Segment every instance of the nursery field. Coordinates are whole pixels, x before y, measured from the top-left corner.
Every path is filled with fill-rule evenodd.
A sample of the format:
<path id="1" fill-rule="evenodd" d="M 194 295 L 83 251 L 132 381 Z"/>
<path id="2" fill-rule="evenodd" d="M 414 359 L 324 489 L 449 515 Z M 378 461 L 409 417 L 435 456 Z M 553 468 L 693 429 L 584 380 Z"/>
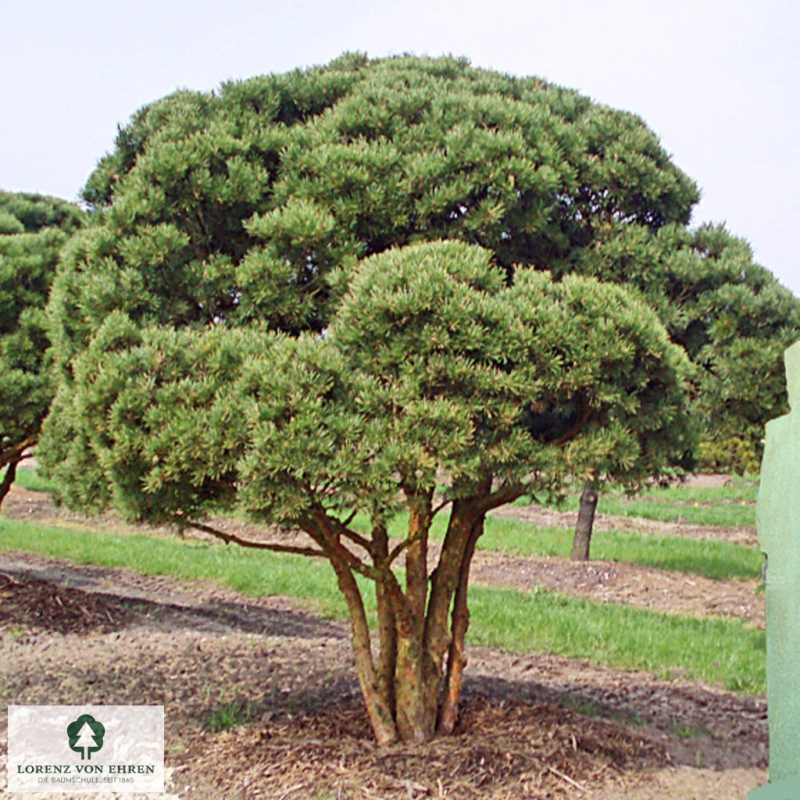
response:
<path id="1" fill-rule="evenodd" d="M 517 503 L 491 515 L 474 562 L 463 713 L 455 736 L 423 746 L 374 747 L 355 681 L 345 609 L 330 568 L 311 559 L 221 546 L 200 535 L 180 538 L 167 531 L 131 527 L 110 516 L 85 520 L 53 505 L 45 482 L 28 468 L 5 501 L 0 522 L 0 691 L 4 704 L 107 703 L 164 704 L 166 709 L 168 789 L 172 797 L 227 798 L 531 798 L 588 796 L 597 798 L 740 797 L 767 778 L 764 603 L 754 517 L 757 482 L 721 476 L 698 476 L 682 486 L 652 490 L 634 500 L 621 495 L 601 497 L 590 563 L 568 561 L 576 499 L 554 509 Z M 274 532 L 227 520 L 251 536 L 274 537 Z"/>

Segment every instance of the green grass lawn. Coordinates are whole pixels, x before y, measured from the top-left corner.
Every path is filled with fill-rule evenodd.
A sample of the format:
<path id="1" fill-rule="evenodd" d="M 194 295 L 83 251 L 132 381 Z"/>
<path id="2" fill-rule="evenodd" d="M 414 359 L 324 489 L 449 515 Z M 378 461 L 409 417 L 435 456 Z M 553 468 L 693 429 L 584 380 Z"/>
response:
<path id="1" fill-rule="evenodd" d="M 32 467 L 18 467 L 16 473 L 15 483 L 31 491 L 50 492 L 54 491 L 54 486 L 47 480 L 39 474 L 36 468 Z"/>
<path id="2" fill-rule="evenodd" d="M 755 524 L 755 503 L 758 491 L 758 478 L 743 478 L 731 476 L 731 486 L 715 487 L 691 487 L 678 485 L 663 488 L 653 487 L 634 497 L 629 497 L 618 491 L 603 492 L 599 498 L 597 512 L 612 515 L 641 517 L 658 521 L 685 521 L 696 525 L 743 526 Z M 574 511 L 578 508 L 580 492 L 573 492 L 566 496 L 563 505 L 553 506 L 561 510 Z"/>
<path id="3" fill-rule="evenodd" d="M 677 673 L 741 691 L 763 692 L 765 684 L 765 633 L 738 621 L 683 618 L 620 605 L 592 603 L 546 591 L 522 592 L 475 587 L 469 592 L 472 615 L 469 642 L 513 652 L 547 652 L 618 667 L 643 669 L 662 675 Z M 45 556 L 67 558 L 77 563 L 131 568 L 143 574 L 169 574 L 182 579 L 210 579 L 253 596 L 280 594 L 302 599 L 323 616 L 346 618 L 346 610 L 330 567 L 320 560 L 142 534 L 120 536 L 55 528 L 22 521 L 0 520 L 0 549 L 33 552 Z M 374 611 L 374 595 L 366 590 L 367 608 Z"/>
<path id="4" fill-rule="evenodd" d="M 649 567 L 698 575 L 714 579 L 750 579 L 760 577 L 764 557 L 758 548 L 711 540 L 698 540 L 681 537 L 657 536 L 638 533 L 596 532 L 592 536 L 591 555 L 593 559 L 624 562 Z M 571 553 L 573 530 L 561 528 L 543 528 L 506 517 L 491 516 L 486 519 L 485 532 L 478 545 L 480 549 L 507 553 L 522 556 L 548 556 L 569 557 Z"/>
<path id="5" fill-rule="evenodd" d="M 711 540 L 698 540 L 681 537 L 656 536 L 636 533 L 597 532 L 592 536 L 591 555 L 593 559 L 624 562 L 649 567 L 698 575 L 714 579 L 751 579 L 760 577 L 764 557 L 757 548 Z M 570 557 L 574 531 L 564 528 L 542 528 L 527 522 L 508 517 L 489 515 L 486 520 L 484 536 L 478 541 L 478 549 L 522 556 Z M 407 531 L 408 515 L 403 511 L 389 525 L 390 536 L 403 537 Z M 445 513 L 436 517 L 431 529 L 431 536 L 434 541 L 443 541 L 447 517 Z M 354 528 L 367 531 L 366 517 L 354 519 Z"/>

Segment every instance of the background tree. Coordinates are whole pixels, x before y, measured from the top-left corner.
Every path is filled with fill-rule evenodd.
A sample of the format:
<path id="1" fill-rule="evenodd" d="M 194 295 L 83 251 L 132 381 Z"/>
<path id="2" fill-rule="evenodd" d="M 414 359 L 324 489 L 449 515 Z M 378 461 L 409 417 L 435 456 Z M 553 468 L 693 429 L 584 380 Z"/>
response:
<path id="1" fill-rule="evenodd" d="M 75 206 L 63 201 L 38 195 L 0 192 L 0 471 L 0 504 L 15 479 L 17 465 L 25 452 L 36 443 L 42 421 L 54 393 L 54 382 L 45 353 L 49 343 L 46 331 L 44 309 L 55 270 L 59 250 L 69 234 L 80 226 L 83 213 Z"/>
<path id="2" fill-rule="evenodd" d="M 800 337 L 800 301 L 778 283 L 770 272 L 753 261 L 752 251 L 745 241 L 730 234 L 721 226 L 704 226 L 693 232 L 673 224 L 654 231 L 630 227 L 596 239 L 593 245 L 582 252 L 573 271 L 636 289 L 664 322 L 673 341 L 683 346 L 695 366 L 689 403 L 700 432 L 696 455 L 699 468 L 725 472 L 758 473 L 763 447 L 765 422 L 788 411 L 783 366 L 783 351 Z M 573 559 L 587 559 L 600 482 L 596 479 L 584 485 L 573 549 Z M 673 466 L 688 467 L 685 461 Z"/>
<path id="3" fill-rule="evenodd" d="M 702 438 L 699 454 L 701 465 L 741 472 L 759 464 L 765 421 L 788 411 L 783 378 L 783 350 L 800 337 L 800 300 L 783 287 L 768 270 L 754 262 L 749 244 L 719 226 L 706 225 L 692 232 L 678 226 L 666 226 L 654 233 L 629 228 L 583 252 L 577 272 L 637 289 L 663 320 L 674 342 L 681 344 L 697 367 L 692 411 L 701 418 Z"/>
<path id="4" fill-rule="evenodd" d="M 258 326 L 212 324 L 199 328 L 142 324 L 118 309 L 109 314 L 84 352 L 72 361 L 73 387 L 49 422 L 51 436 L 64 426 L 81 433 L 81 448 L 95 461 L 95 472 L 72 472 L 73 497 L 114 504 L 133 519 L 199 528 L 228 542 L 328 559 L 349 607 L 358 676 L 377 741 L 426 741 L 437 731 L 451 733 L 456 720 L 468 623 L 467 592 L 471 560 L 488 511 L 528 493 L 557 491 L 564 477 L 596 470 L 619 475 L 636 468 L 645 426 L 657 440 L 663 427 L 685 427 L 683 385 L 689 363 L 650 309 L 621 288 L 574 276 L 554 283 L 548 274 L 520 267 L 509 284 L 506 271 L 493 265 L 491 251 L 458 242 L 433 242 L 392 249 L 360 263 L 323 335 L 275 333 Z M 208 517 L 225 510 L 306 532 L 308 544 L 247 542 Z M 373 657 L 362 588 L 357 577 L 374 583 L 378 613 L 377 657 Z M 429 527 L 438 514 L 447 514 L 446 534 L 434 569 L 428 570 Z M 400 509 L 408 511 L 408 526 L 401 539 L 388 539 L 388 523 Z M 359 513 L 368 523 L 354 526 Z"/>

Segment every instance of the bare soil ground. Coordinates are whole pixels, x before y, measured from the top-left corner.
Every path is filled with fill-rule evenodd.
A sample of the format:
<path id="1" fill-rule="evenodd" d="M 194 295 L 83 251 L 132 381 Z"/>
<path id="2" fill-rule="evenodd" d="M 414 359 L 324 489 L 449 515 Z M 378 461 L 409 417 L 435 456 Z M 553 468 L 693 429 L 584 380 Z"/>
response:
<path id="1" fill-rule="evenodd" d="M 86 567 L 20 553 L 0 555 L 0 692 L 6 704 L 109 703 L 164 704 L 167 721 L 168 790 L 173 798 L 497 798 L 593 797 L 602 800 L 651 800 L 655 798 L 738 798 L 766 780 L 767 734 L 765 700 L 679 679 L 669 681 L 552 656 L 521 656 L 471 647 L 458 735 L 420 747 L 378 748 L 373 744 L 360 702 L 345 624 L 318 619 L 287 598 L 250 598 L 205 582 L 180 582 L 168 577 L 145 577 L 126 570 Z M 483 552 L 475 565 L 475 578 L 482 583 L 527 588 L 537 585 L 606 601 L 636 603 L 672 613 L 737 616 L 763 622 L 763 601 L 748 581 L 708 581 L 620 564 L 572 564 L 559 559 L 521 559 Z M 45 496 L 16 489 L 4 507 L 4 516 L 85 527 L 87 523 L 53 508 Z M 223 712 L 249 722 L 229 730 L 213 731 Z M 6 717 L 0 715 L 0 761 L 5 757 Z"/>

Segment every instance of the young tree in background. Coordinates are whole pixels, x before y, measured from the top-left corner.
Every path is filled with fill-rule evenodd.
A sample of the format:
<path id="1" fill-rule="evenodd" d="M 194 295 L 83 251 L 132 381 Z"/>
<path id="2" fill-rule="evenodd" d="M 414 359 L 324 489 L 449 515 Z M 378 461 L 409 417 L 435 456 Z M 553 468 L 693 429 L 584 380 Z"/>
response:
<path id="1" fill-rule="evenodd" d="M 783 366 L 783 351 L 800 337 L 800 300 L 783 288 L 769 271 L 754 262 L 748 244 L 719 226 L 704 226 L 693 232 L 672 224 L 654 232 L 631 228 L 620 230 L 583 252 L 573 271 L 605 281 L 621 283 L 636 291 L 656 310 L 673 340 L 684 348 L 694 364 L 690 408 L 699 429 L 699 442 L 695 455 L 700 468 L 724 472 L 758 472 L 762 451 L 765 422 L 788 411 Z M 601 481 L 596 479 L 585 483 L 573 549 L 573 559 L 588 559 L 594 515 Z"/>
<path id="2" fill-rule="evenodd" d="M 55 270 L 59 250 L 69 234 L 80 226 L 83 215 L 77 207 L 64 201 L 32 194 L 16 194 L 0 192 L 0 472 L 0 504 L 15 479 L 17 465 L 25 452 L 36 443 L 41 425 L 55 390 L 50 364 L 45 354 L 49 344 L 46 329 L 44 309 Z"/>

